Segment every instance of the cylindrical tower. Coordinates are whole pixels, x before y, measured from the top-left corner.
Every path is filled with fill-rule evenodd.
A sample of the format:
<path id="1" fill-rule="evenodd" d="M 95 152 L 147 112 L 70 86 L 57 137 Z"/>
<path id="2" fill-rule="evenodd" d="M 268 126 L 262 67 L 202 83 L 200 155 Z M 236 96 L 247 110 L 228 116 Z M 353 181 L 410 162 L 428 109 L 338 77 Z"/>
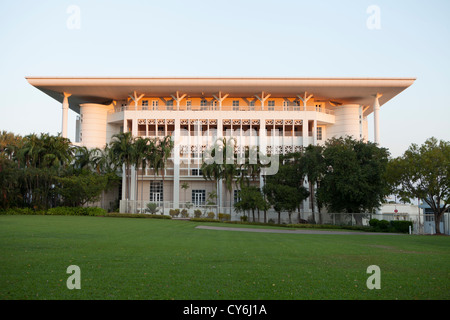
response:
<path id="1" fill-rule="evenodd" d="M 354 104 L 348 104 L 339 106 L 334 109 L 335 115 L 335 124 L 327 128 L 327 137 L 330 138 L 334 137 L 338 138 L 340 137 L 351 136 L 355 139 L 359 140 L 361 137 L 362 119 L 360 119 L 360 105 Z"/>
<path id="2" fill-rule="evenodd" d="M 112 105 L 106 105 L 90 103 L 80 104 L 80 114 L 81 120 L 80 131 L 81 137 L 80 141 L 82 146 L 86 146 L 88 148 L 103 148 L 110 139 L 113 134 L 113 127 L 107 123 L 108 110 L 114 109 Z"/>

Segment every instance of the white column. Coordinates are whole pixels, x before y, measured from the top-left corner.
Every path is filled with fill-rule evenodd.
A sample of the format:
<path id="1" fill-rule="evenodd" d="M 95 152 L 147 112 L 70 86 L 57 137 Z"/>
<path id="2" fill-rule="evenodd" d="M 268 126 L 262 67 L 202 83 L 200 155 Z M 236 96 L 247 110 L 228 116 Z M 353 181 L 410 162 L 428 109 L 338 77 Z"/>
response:
<path id="1" fill-rule="evenodd" d="M 222 102 L 230 95 L 228 94 L 224 94 L 226 95 L 222 96 L 222 92 L 220 90 L 219 93 L 218 97 L 214 95 L 213 96 L 219 103 L 219 110 L 222 110 Z"/>
<path id="2" fill-rule="evenodd" d="M 173 140 L 174 138 L 174 149 L 173 153 L 174 163 L 174 170 L 173 193 L 173 207 L 174 209 L 179 208 L 180 181 L 180 125 L 180 121 L 179 119 L 175 119 L 175 123 L 174 124 L 175 128 L 174 135 Z"/>
<path id="3" fill-rule="evenodd" d="M 264 104 L 267 99 L 272 95 L 270 94 L 265 95 L 265 94 L 266 93 L 262 92 L 260 97 L 257 95 L 254 96 L 261 102 L 261 110 L 264 110 Z"/>
<path id="4" fill-rule="evenodd" d="M 121 202 L 120 209 L 120 213 L 124 213 L 128 211 L 127 205 L 128 207 L 127 188 L 126 169 L 126 167 L 124 163 L 122 166 L 122 173 L 123 171 L 122 178 L 122 192 L 121 199 L 120 204 Z M 123 124 L 123 132 L 127 132 L 128 130 L 127 125 L 127 121 L 128 120 L 124 119 Z"/>
<path id="5" fill-rule="evenodd" d="M 315 119 L 314 118 L 312 131 L 313 133 L 313 143 L 312 143 L 314 146 L 317 145 L 317 120 Z"/>
<path id="6" fill-rule="evenodd" d="M 382 95 L 377 93 L 375 96 L 374 107 L 373 105 L 374 115 L 374 141 L 376 144 L 380 144 L 380 140 L 379 121 L 379 112 L 380 108 L 379 99 Z"/>
<path id="7" fill-rule="evenodd" d="M 267 154 L 267 133 L 265 125 L 266 125 L 266 120 L 265 118 L 261 118 L 259 119 L 260 123 L 260 127 L 258 141 L 257 145 L 260 147 L 259 152 L 260 152 L 259 156 L 266 156 Z M 264 186 L 264 183 L 265 169 L 263 168 L 260 173 L 260 189 L 262 190 Z"/>
<path id="8" fill-rule="evenodd" d="M 184 95 L 180 96 L 179 91 L 176 91 L 176 96 L 172 95 L 170 96 L 176 101 L 177 107 L 177 111 L 178 111 L 180 106 L 180 102 L 188 95 L 186 94 L 182 94 Z"/>
<path id="9" fill-rule="evenodd" d="M 62 137 L 66 138 L 68 137 L 67 133 L 68 119 L 68 114 L 69 104 L 68 99 L 71 95 L 71 94 L 64 92 L 64 97 L 62 107 Z"/>
<path id="10" fill-rule="evenodd" d="M 129 95 L 129 96 L 134 102 L 135 106 L 135 110 L 137 110 L 138 104 L 138 103 L 144 96 L 144 94 L 141 94 L 138 98 L 136 91 L 134 91 L 134 95 Z"/>
<path id="11" fill-rule="evenodd" d="M 302 121 L 302 134 L 303 146 L 304 148 L 308 146 L 309 144 L 308 126 L 309 125 L 308 122 L 309 122 L 306 116 L 304 116 L 304 118 Z"/>
<path id="12" fill-rule="evenodd" d="M 297 95 L 297 96 L 303 103 L 304 109 L 302 110 L 306 111 L 306 107 L 308 100 L 310 100 L 313 96 L 313 94 L 311 94 L 308 96 L 307 97 L 307 93 L 305 90 L 303 98 L 301 95 Z"/>
<path id="13" fill-rule="evenodd" d="M 131 165 L 131 169 L 130 196 L 130 200 L 136 200 L 136 196 L 137 184 L 136 174 L 137 168 L 133 165 Z M 133 137 L 137 137 L 138 131 L 137 133 L 138 127 L 138 121 L 137 112 L 133 112 L 132 125 L 131 131 Z M 136 203 L 132 203 L 132 208 L 135 209 L 136 207 Z M 137 100 L 136 102 L 135 100 L 136 108 L 137 108 Z"/>

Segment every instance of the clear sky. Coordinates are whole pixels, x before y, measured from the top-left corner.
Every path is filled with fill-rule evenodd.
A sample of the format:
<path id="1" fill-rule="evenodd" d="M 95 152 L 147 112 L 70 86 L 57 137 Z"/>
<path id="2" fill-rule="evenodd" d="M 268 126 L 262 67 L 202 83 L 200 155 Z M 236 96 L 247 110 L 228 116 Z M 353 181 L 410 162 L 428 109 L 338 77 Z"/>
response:
<path id="1" fill-rule="evenodd" d="M 331 77 L 416 77 L 415 84 L 382 107 L 380 117 L 381 144 L 389 149 L 393 156 L 401 155 L 411 143 L 421 144 L 430 136 L 450 141 L 450 101 L 447 96 L 450 92 L 450 0 L 391 1 L 377 0 L 322 0 L 298 1 L 232 0 L 224 1 L 202 0 L 127 1 L 99 0 L 44 1 L 0 0 L 0 129 L 23 135 L 44 132 L 55 134 L 61 131 L 61 104 L 28 84 L 26 76 L 199 76 Z M 69 138 L 75 138 L 75 112 L 69 111 Z M 369 139 L 373 138 L 373 118 L 369 116 Z M 374 5 L 380 12 L 367 10 Z"/>

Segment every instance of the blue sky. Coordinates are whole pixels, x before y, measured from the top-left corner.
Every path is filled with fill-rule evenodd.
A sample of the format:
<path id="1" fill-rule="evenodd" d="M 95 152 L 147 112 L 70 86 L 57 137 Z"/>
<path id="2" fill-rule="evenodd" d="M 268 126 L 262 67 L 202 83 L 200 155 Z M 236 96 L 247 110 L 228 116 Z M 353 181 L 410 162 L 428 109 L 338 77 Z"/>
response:
<path id="1" fill-rule="evenodd" d="M 450 102 L 446 94 L 450 91 L 450 1 L 444 0 L 415 1 L 347 0 L 285 1 L 244 0 L 220 1 L 205 0 L 183 1 L 115 1 L 111 0 L 69 1 L 43 1 L 1 0 L 0 5 L 0 129 L 20 134 L 47 132 L 57 134 L 61 129 L 61 105 L 27 83 L 25 76 L 214 76 L 341 77 L 417 77 L 415 84 L 382 107 L 380 123 L 382 145 L 390 150 L 393 156 L 401 155 L 411 143 L 421 144 L 430 136 L 450 141 Z M 371 16 L 366 9 L 375 4 L 380 10 L 380 29 L 370 30 L 366 23 Z M 67 11 L 70 6 L 78 6 L 80 29 L 71 29 L 66 24 L 73 14 Z M 69 117 L 69 137 L 74 138 L 75 114 L 71 111 Z M 369 116 L 369 130 L 371 140 L 373 136 L 373 118 Z"/>

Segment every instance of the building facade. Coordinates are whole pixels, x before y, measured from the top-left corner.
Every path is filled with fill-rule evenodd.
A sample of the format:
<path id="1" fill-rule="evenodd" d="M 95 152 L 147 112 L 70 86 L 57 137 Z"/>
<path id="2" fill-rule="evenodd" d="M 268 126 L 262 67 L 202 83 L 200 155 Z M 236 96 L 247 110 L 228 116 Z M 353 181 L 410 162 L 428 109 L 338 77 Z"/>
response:
<path id="1" fill-rule="evenodd" d="M 238 149 L 247 146 L 257 146 L 268 155 L 274 155 L 299 151 L 310 144 L 323 144 L 328 138 L 348 136 L 369 141 L 368 116 L 373 114 L 374 142 L 381 144 L 379 127 L 380 107 L 411 85 L 415 79 L 407 78 L 182 78 L 52 78 L 28 77 L 30 84 L 62 103 L 62 135 L 67 137 L 68 108 L 78 113 L 75 144 L 91 148 L 96 147 L 101 148 L 111 141 L 113 135 L 122 132 L 130 132 L 136 137 L 158 137 L 171 136 L 176 146 L 166 166 L 164 180 L 150 168 L 142 172 L 132 168 L 130 198 L 126 199 L 126 180 L 124 176 L 121 191 L 121 211 L 135 210 L 140 211 L 149 202 L 157 203 L 166 209 L 190 207 L 227 213 L 237 199 L 237 192 L 233 190 L 230 196 L 221 183 L 206 181 L 201 172 L 202 154 L 220 138 L 236 139 Z M 213 192 L 217 192 L 216 206 L 207 209 L 208 198 Z M 306 214 L 312 210 L 306 200 L 303 209 Z M 263 178 L 254 183 L 262 185 Z"/>

